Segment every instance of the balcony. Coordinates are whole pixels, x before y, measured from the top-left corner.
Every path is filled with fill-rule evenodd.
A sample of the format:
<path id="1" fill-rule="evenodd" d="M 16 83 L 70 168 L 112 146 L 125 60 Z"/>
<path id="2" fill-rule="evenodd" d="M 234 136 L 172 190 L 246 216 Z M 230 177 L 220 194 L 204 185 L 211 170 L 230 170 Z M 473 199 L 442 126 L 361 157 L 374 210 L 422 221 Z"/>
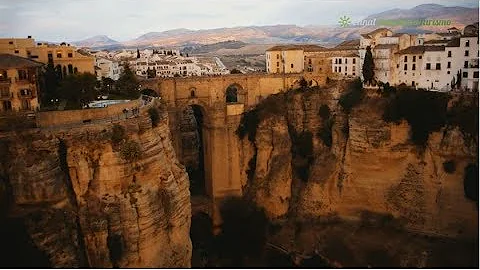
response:
<path id="1" fill-rule="evenodd" d="M 479 61 L 478 59 L 474 59 L 469 61 L 467 69 L 468 68 L 474 68 L 478 69 L 479 67 Z"/>
<path id="2" fill-rule="evenodd" d="M 30 99 L 35 98 L 34 92 L 30 91 L 28 92 L 23 92 L 17 93 L 18 98 L 21 99 Z"/>
<path id="3" fill-rule="evenodd" d="M 15 78 L 15 83 L 20 84 L 35 84 L 35 82 L 33 78 Z"/>
<path id="4" fill-rule="evenodd" d="M 1 78 L 0 80 L 0 84 L 10 84 L 11 82 L 11 78 Z"/>
<path id="5" fill-rule="evenodd" d="M 12 98 L 13 98 L 13 93 L 11 93 L 8 91 L 1 91 L 0 94 L 0 99 L 3 100 L 8 100 Z"/>

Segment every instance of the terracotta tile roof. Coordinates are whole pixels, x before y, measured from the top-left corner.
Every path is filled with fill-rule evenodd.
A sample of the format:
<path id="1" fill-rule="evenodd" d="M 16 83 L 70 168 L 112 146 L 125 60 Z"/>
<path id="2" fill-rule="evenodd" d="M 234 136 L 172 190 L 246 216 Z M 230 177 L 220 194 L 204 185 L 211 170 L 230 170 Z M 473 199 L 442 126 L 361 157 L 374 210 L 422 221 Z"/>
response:
<path id="1" fill-rule="evenodd" d="M 445 44 L 449 43 L 449 40 L 428 40 L 430 41 L 426 41 L 423 43 L 427 45 L 430 44 Z"/>
<path id="2" fill-rule="evenodd" d="M 412 46 L 398 52 L 396 53 L 399 54 L 422 54 L 427 51 L 443 51 L 445 50 L 445 46 L 427 46 L 419 45 L 417 46 Z"/>
<path id="3" fill-rule="evenodd" d="M 422 54 L 425 50 L 426 47 L 428 47 L 429 46 L 425 46 L 420 45 L 418 46 L 412 46 L 402 50 L 396 53 L 399 54 Z"/>
<path id="4" fill-rule="evenodd" d="M 347 48 L 358 49 L 358 48 L 360 44 L 360 40 L 358 39 L 354 40 L 351 40 L 345 41 L 337 45 L 335 48 Z"/>
<path id="5" fill-rule="evenodd" d="M 4 69 L 15 68 L 35 67 L 39 67 L 43 66 L 43 64 L 29 59 L 9 54 L 0 54 L 0 68 Z"/>
<path id="6" fill-rule="evenodd" d="M 389 49 L 394 48 L 398 46 L 398 44 L 378 44 L 380 45 L 376 45 L 374 48 L 374 50 L 379 49 Z"/>
<path id="7" fill-rule="evenodd" d="M 443 51 L 445 50 L 445 46 L 425 46 L 425 51 Z"/>
<path id="8" fill-rule="evenodd" d="M 278 45 L 270 48 L 265 51 L 278 51 L 295 50 L 314 51 L 321 50 L 325 48 L 317 45 L 304 44 L 306 45 Z"/>
<path id="9" fill-rule="evenodd" d="M 446 47 L 459 47 L 460 45 L 460 38 L 455 38 L 451 40 L 447 43 Z"/>

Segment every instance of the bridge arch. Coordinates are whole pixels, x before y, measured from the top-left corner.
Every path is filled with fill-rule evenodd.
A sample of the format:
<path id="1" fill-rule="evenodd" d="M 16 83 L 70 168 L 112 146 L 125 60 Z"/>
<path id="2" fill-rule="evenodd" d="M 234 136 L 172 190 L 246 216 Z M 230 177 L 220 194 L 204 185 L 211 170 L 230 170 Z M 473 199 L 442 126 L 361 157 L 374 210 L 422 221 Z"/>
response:
<path id="1" fill-rule="evenodd" d="M 225 101 L 227 104 L 230 103 L 244 103 L 245 101 L 246 92 L 245 90 L 240 84 L 236 83 L 231 83 L 225 90 Z"/>
<path id="2" fill-rule="evenodd" d="M 183 102 L 177 103 L 177 111 L 178 119 L 183 119 L 179 124 L 182 137 L 179 142 L 180 157 L 187 170 L 190 180 L 190 190 L 192 195 L 207 196 L 213 198 L 213 186 L 211 174 L 212 155 L 211 150 L 212 145 L 211 138 L 211 108 L 205 102 L 198 98 L 193 97 Z M 196 126 L 195 130 L 182 130 L 182 126 L 189 123 L 183 123 L 185 111 L 193 111 Z M 193 132 L 196 136 L 191 136 Z M 192 156 L 193 151 L 196 155 Z M 196 163 L 191 161 L 199 162 Z"/>

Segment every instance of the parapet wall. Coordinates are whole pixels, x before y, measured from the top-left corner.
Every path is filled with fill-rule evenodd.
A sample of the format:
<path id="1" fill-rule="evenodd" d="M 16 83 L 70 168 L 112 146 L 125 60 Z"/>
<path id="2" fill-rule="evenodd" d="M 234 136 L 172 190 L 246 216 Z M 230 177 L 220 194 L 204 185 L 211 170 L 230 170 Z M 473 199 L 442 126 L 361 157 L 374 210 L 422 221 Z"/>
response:
<path id="1" fill-rule="evenodd" d="M 124 103 L 110 105 L 104 108 L 96 108 L 77 110 L 55 111 L 44 112 L 40 112 L 36 113 L 36 125 L 41 128 L 55 126 L 82 123 L 86 121 L 93 120 L 109 119 L 122 114 L 124 109 L 138 108 L 142 105 L 142 101 L 139 98 L 138 100 L 134 100 Z"/>

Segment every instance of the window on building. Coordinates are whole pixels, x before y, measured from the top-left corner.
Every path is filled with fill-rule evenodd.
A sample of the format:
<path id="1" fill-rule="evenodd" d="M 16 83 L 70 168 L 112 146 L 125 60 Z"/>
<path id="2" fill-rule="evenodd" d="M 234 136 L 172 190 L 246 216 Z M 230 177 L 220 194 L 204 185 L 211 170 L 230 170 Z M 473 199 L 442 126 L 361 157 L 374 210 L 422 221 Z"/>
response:
<path id="1" fill-rule="evenodd" d="M 61 53 L 57 53 L 57 58 L 62 58 L 62 54 Z"/>
<path id="2" fill-rule="evenodd" d="M 17 54 L 19 53 L 19 50 L 15 50 L 14 53 Z"/>
<path id="3" fill-rule="evenodd" d="M 342 64 L 342 59 L 340 57 L 339 62 L 339 64 Z"/>
<path id="4" fill-rule="evenodd" d="M 355 72 L 353 72 L 352 75 L 355 76 Z"/>
<path id="5" fill-rule="evenodd" d="M 9 41 L 9 44 L 12 45 L 13 45 L 13 41 Z"/>
<path id="6" fill-rule="evenodd" d="M 465 43 L 465 47 L 469 47 L 469 41 L 468 39 Z"/>
<path id="7" fill-rule="evenodd" d="M 338 64 L 338 60 L 339 59 L 335 58 L 335 64 Z"/>
<path id="8" fill-rule="evenodd" d="M 470 51 L 466 50 L 464 55 L 467 56 L 469 56 L 469 52 Z"/>
<path id="9" fill-rule="evenodd" d="M 348 67 L 345 67 L 345 72 L 349 71 L 348 70 Z"/>
<path id="10" fill-rule="evenodd" d="M 447 57 L 452 57 L 452 55 L 451 51 L 448 51 Z"/>
<path id="11" fill-rule="evenodd" d="M 411 61 L 416 62 L 416 56 L 413 56 L 413 60 Z"/>
<path id="12" fill-rule="evenodd" d="M 348 63 L 348 59 L 346 57 L 345 62 L 346 65 Z"/>
<path id="13" fill-rule="evenodd" d="M 451 62 L 447 62 L 447 68 L 451 68 Z"/>
<path id="14" fill-rule="evenodd" d="M 440 70 L 441 68 L 441 64 L 440 63 L 436 63 L 436 70 Z"/>
<path id="15" fill-rule="evenodd" d="M 399 68 L 399 64 L 397 64 L 397 68 Z"/>
<path id="16" fill-rule="evenodd" d="M 463 72 L 463 78 L 468 78 L 468 72 Z"/>
<path id="17" fill-rule="evenodd" d="M 407 62 L 408 61 L 408 57 L 406 56 L 404 56 L 404 62 Z"/>
<path id="18" fill-rule="evenodd" d="M 419 59 L 422 59 L 422 56 L 419 56 Z"/>
<path id="19" fill-rule="evenodd" d="M 338 72 L 341 73 L 342 71 L 341 67 L 339 67 Z"/>
<path id="20" fill-rule="evenodd" d="M 479 72 L 477 71 L 476 70 L 473 74 L 473 78 L 479 78 Z"/>
<path id="21" fill-rule="evenodd" d="M 334 67 L 334 72 L 337 72 L 338 70 L 338 68 L 336 67 Z"/>
<path id="22" fill-rule="evenodd" d="M 277 67 L 279 67 L 279 62 L 277 62 Z"/>
<path id="23" fill-rule="evenodd" d="M 27 74 L 26 70 L 18 70 L 18 78 L 19 80 L 23 80 L 27 79 Z"/>
<path id="24" fill-rule="evenodd" d="M 450 74 L 450 71 L 447 71 L 447 74 Z"/>
<path id="25" fill-rule="evenodd" d="M 356 64 L 356 60 L 357 59 L 353 58 L 353 64 Z"/>
<path id="26" fill-rule="evenodd" d="M 464 61 L 464 68 L 468 68 L 468 61 Z"/>
<path id="27" fill-rule="evenodd" d="M 404 70 L 407 70 L 407 64 L 404 64 Z"/>
<path id="28" fill-rule="evenodd" d="M 68 54 L 68 58 L 72 58 L 73 57 L 73 53 L 69 52 Z"/>
<path id="29" fill-rule="evenodd" d="M 309 66 L 310 65 L 312 64 L 312 60 L 310 58 L 308 61 Z"/>
<path id="30" fill-rule="evenodd" d="M 278 55 L 277 53 L 276 58 L 279 59 L 279 54 Z"/>
<path id="31" fill-rule="evenodd" d="M 412 70 L 416 70 L 416 64 L 412 64 Z"/>
<path id="32" fill-rule="evenodd" d="M 291 64 L 291 68 L 294 68 L 294 64 Z"/>
<path id="33" fill-rule="evenodd" d="M 426 65 L 426 70 L 430 70 L 431 69 L 431 65 L 432 64 L 428 63 Z"/>

